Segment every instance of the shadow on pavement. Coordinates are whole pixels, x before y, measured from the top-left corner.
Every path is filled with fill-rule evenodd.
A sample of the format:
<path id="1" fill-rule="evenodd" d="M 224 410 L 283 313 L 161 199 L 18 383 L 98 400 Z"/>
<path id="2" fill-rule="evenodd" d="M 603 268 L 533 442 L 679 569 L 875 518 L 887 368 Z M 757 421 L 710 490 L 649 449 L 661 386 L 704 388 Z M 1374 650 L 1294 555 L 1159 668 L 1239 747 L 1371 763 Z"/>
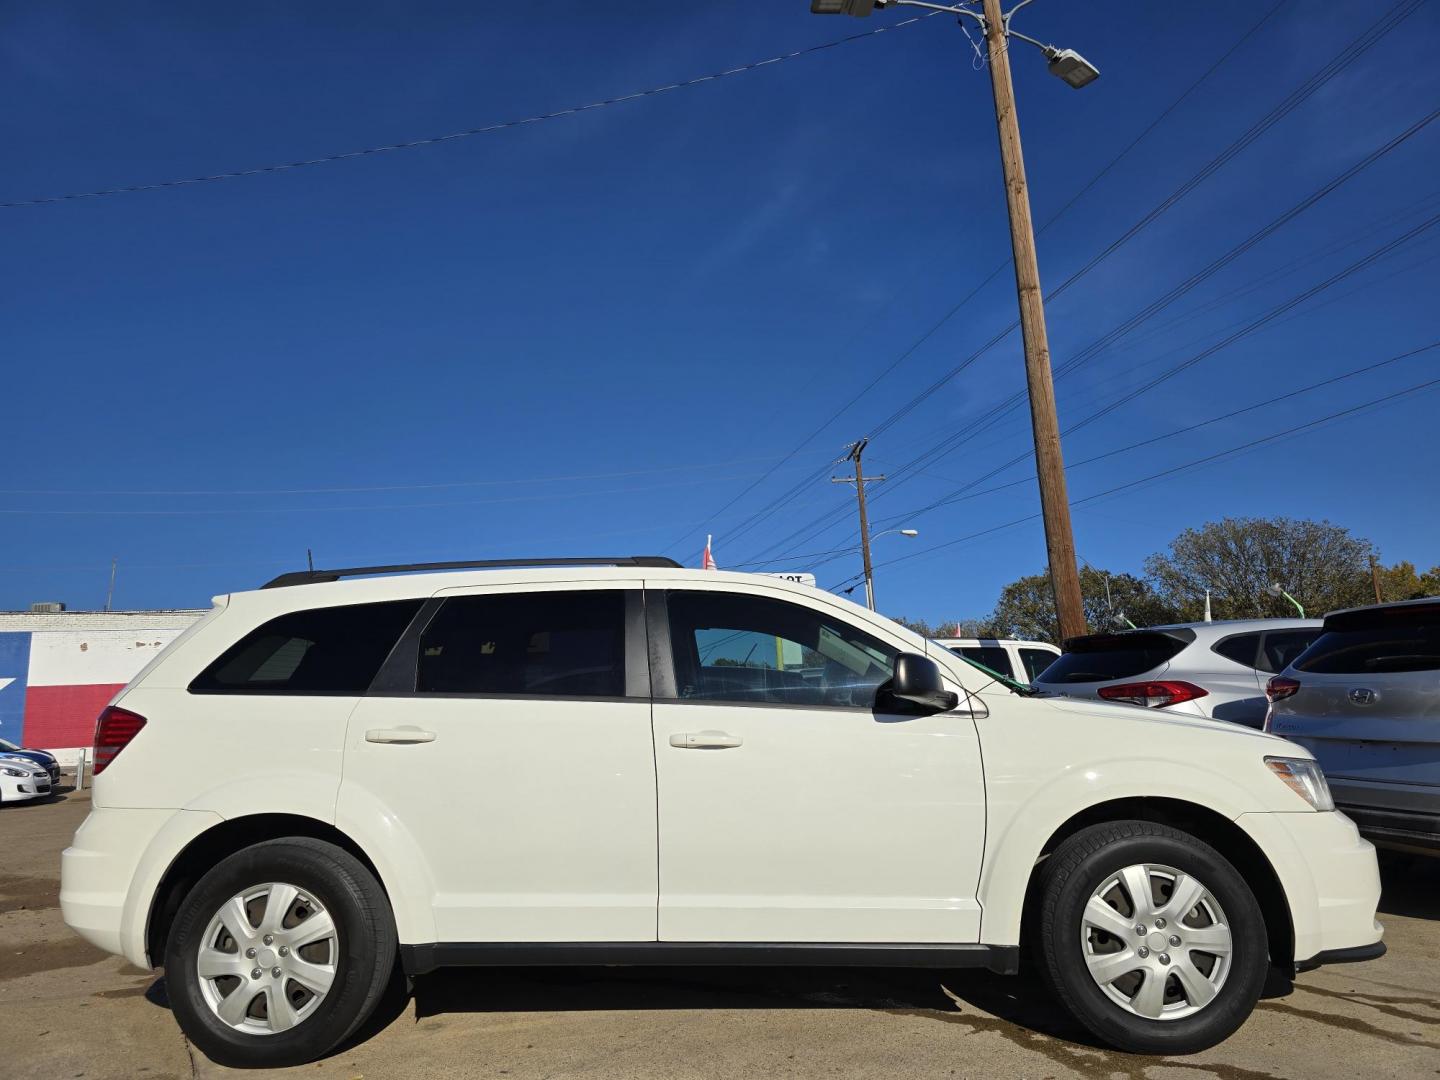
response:
<path id="1" fill-rule="evenodd" d="M 1382 890 L 1379 913 L 1440 921 L 1440 858 L 1381 850 L 1379 856 Z"/>

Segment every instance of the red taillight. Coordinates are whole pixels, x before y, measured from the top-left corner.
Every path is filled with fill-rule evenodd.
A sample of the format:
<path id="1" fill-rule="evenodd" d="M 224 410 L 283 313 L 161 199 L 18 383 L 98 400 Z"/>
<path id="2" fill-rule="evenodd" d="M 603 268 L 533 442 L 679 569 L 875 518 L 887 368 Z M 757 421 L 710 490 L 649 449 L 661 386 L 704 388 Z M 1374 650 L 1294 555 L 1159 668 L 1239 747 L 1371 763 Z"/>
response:
<path id="1" fill-rule="evenodd" d="M 146 719 L 138 714 L 111 705 L 103 710 L 97 722 L 94 742 L 92 775 L 99 775 L 135 737 L 146 724 Z"/>
<path id="2" fill-rule="evenodd" d="M 1162 708 L 1206 696 L 1209 692 L 1189 682 L 1164 680 L 1125 684 L 1103 687 L 1098 690 L 1099 696 L 1107 700 L 1121 701 L 1152 708 Z"/>
<path id="3" fill-rule="evenodd" d="M 1269 680 L 1266 687 L 1266 697 L 1272 703 L 1291 697 L 1300 689 L 1301 685 L 1299 681 L 1292 678 L 1276 675 Z"/>

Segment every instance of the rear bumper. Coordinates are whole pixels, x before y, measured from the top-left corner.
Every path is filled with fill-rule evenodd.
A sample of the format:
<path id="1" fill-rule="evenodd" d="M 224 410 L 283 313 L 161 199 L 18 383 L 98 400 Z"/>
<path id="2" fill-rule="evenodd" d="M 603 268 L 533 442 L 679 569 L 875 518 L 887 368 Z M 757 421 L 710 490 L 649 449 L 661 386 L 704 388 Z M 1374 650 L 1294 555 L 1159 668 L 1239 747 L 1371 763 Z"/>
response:
<path id="1" fill-rule="evenodd" d="M 1330 964 L 1362 962 L 1382 958 L 1388 950 L 1382 941 L 1370 945 L 1341 949 L 1328 950 L 1306 960 L 1297 960 L 1295 966 L 1297 972 L 1307 971 Z"/>
<path id="2" fill-rule="evenodd" d="M 61 855 L 60 906 L 65 923 L 86 941 L 146 969 L 153 965 L 146 949 L 146 935 L 152 900 L 166 870 L 191 839 L 222 820 L 218 815 L 205 812 L 167 810 L 94 808 L 77 831 L 71 845 Z"/>
<path id="3" fill-rule="evenodd" d="M 1318 958 L 1345 956 L 1352 959 L 1370 959 L 1359 951 L 1380 947 L 1384 929 L 1375 918 L 1381 887 L 1374 846 L 1362 838 L 1353 821 L 1340 812 L 1320 813 L 1266 813 L 1241 815 L 1235 822 L 1253 838 L 1272 863 L 1288 902 L 1294 934 L 1293 960 L 1297 966 L 1336 961 Z"/>

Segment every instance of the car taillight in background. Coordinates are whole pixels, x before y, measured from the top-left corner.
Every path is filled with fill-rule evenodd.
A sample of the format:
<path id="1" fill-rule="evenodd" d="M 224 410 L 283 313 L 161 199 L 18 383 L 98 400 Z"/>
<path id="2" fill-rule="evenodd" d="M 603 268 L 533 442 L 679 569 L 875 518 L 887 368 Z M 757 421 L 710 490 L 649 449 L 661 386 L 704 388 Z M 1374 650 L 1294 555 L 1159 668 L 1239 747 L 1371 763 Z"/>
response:
<path id="1" fill-rule="evenodd" d="M 92 775 L 99 775 L 134 738 L 146 724 L 144 716 L 110 705 L 103 710 L 97 722 L 94 742 Z"/>
<path id="2" fill-rule="evenodd" d="M 1291 697 L 1300 689 L 1301 685 L 1299 681 L 1292 678 L 1277 675 L 1269 679 L 1266 688 L 1266 695 L 1269 702 L 1273 703 Z"/>
<path id="3" fill-rule="evenodd" d="M 1163 708 L 1209 695 L 1207 690 L 1190 683 L 1181 681 L 1165 680 L 1122 684 L 1103 687 L 1098 690 L 1099 696 L 1107 700 L 1126 702 L 1150 708 Z"/>

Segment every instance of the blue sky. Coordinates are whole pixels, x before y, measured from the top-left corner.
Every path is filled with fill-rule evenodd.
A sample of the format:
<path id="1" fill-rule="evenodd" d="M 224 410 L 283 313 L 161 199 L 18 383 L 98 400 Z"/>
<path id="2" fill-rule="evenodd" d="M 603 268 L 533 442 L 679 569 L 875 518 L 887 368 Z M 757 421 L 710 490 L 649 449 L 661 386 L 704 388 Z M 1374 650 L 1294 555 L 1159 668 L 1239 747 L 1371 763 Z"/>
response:
<path id="1" fill-rule="evenodd" d="M 800 444 L 1009 256 L 988 76 L 951 20 L 941 17 L 748 73 L 568 117 L 421 148 L 210 184 L 0 210 L 6 449 L 0 496 L 0 609 L 47 598 L 100 607 L 112 557 L 119 559 L 116 607 L 191 606 L 296 567 L 386 561 L 662 551 L 694 564 L 709 531 L 721 566 L 847 548 L 855 543 L 850 488 L 828 482 L 827 464 L 1015 318 L 1013 279 L 1003 271 L 851 409 Z M 673 83 L 902 20 L 890 11 L 864 21 L 810 17 L 807 3 L 395 4 L 112 5 L 14 0 L 0 11 L 0 124 L 8 151 L 0 202 L 210 174 L 443 134 Z M 1440 124 L 1434 124 L 1057 385 L 1062 426 L 1116 400 L 1125 404 L 1065 441 L 1071 463 L 1183 427 L 1439 340 L 1440 228 L 1430 230 L 1261 330 L 1131 401 L 1144 381 L 1440 212 Z M 1057 366 L 1436 106 L 1440 9 L 1429 3 L 1048 307 Z M 1075 508 L 1077 547 L 1092 564 L 1130 571 L 1182 529 L 1225 515 L 1323 516 L 1375 541 L 1386 561 L 1440 562 L 1438 393 L 1433 391 Z M 1271 3 L 1038 2 L 1017 16 L 1016 29 L 1084 52 L 1104 75 L 1081 93 L 1050 77 L 1039 55 L 1019 45 L 1013 59 L 1035 214 L 1044 222 L 1244 34 Z M 1325 64 L 1387 7 L 1290 0 L 1193 94 L 1040 237 L 1042 280 L 1051 288 L 1087 262 Z M 887 567 L 884 563 L 1036 512 L 1029 482 L 907 519 L 921 536 L 876 540 L 881 609 L 930 620 L 987 613 L 1003 583 L 1044 566 L 1043 534 L 1034 520 Z M 1070 471 L 1071 496 L 1080 498 L 1440 376 L 1440 350 Z M 871 442 L 868 471 L 895 472 L 941 438 L 975 428 L 1024 383 L 1018 336 L 1012 334 Z M 1027 450 L 1028 424 L 1021 410 L 873 498 L 872 514 L 897 521 Z M 828 586 L 859 569 L 849 553 L 816 570 Z M 771 569 L 803 569 L 817 558 L 782 558 Z M 981 486 L 1026 477 L 1022 463 Z"/>

